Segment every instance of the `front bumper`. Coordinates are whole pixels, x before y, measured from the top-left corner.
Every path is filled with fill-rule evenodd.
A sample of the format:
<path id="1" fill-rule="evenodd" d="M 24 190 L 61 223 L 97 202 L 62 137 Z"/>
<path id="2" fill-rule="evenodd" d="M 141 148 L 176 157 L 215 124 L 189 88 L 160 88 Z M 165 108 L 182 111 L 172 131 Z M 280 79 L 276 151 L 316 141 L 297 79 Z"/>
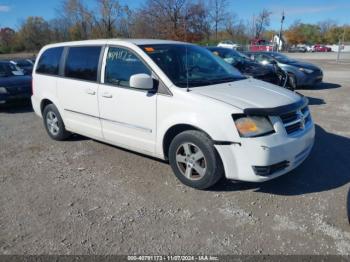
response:
<path id="1" fill-rule="evenodd" d="M 222 160 L 224 166 L 226 178 L 230 179 L 253 182 L 263 182 L 277 177 L 287 173 L 299 166 L 307 157 L 310 153 L 313 146 L 315 133 L 314 125 L 311 121 L 307 128 L 296 135 L 290 136 L 282 132 L 278 132 L 269 136 L 251 139 L 242 139 L 241 145 L 237 144 L 225 145 L 215 145 L 216 148 Z M 254 167 L 271 166 L 284 161 L 288 161 L 290 165 L 267 176 L 261 176 L 256 174 Z"/>
<path id="2" fill-rule="evenodd" d="M 299 79 L 298 80 L 298 85 L 301 86 L 311 86 L 319 83 L 323 81 L 323 74 L 321 71 L 317 71 L 311 74 L 307 74 L 303 73 L 303 76 Z"/>
<path id="3" fill-rule="evenodd" d="M 23 100 L 30 99 L 30 94 L 25 93 L 23 94 L 14 94 L 16 95 L 8 94 L 0 94 L 0 104 L 4 104 L 10 102 L 19 100 Z"/>

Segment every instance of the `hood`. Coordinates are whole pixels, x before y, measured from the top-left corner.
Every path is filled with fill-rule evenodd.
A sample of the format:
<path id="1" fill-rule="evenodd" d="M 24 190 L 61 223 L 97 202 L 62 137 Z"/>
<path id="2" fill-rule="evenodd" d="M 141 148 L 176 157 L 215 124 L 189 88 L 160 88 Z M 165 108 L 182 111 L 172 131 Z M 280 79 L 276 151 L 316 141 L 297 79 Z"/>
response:
<path id="1" fill-rule="evenodd" d="M 294 61 L 290 63 L 288 63 L 288 64 L 296 67 L 309 69 L 314 70 L 318 70 L 320 69 L 316 66 L 310 63 L 298 61 Z"/>
<path id="2" fill-rule="evenodd" d="M 23 75 L 25 76 L 14 76 L 4 77 L 0 77 L 0 87 L 16 87 L 20 86 L 22 87 L 27 86 L 31 86 L 32 77 L 27 75 Z"/>
<path id="3" fill-rule="evenodd" d="M 252 78 L 213 86 L 198 87 L 192 88 L 191 92 L 215 99 L 224 102 L 240 109 L 253 108 L 271 108 L 291 104 L 300 101 L 300 96 L 293 92 L 283 88 L 264 82 Z"/>

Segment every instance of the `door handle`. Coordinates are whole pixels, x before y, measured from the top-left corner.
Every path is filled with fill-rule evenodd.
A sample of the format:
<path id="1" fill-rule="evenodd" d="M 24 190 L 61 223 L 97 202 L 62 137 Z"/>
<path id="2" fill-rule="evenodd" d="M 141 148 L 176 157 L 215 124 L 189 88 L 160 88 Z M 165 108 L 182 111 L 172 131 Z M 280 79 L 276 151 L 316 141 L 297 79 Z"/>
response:
<path id="1" fill-rule="evenodd" d="M 96 91 L 95 90 L 88 88 L 90 89 L 86 89 L 86 93 L 90 95 L 95 95 L 96 93 Z"/>
<path id="2" fill-rule="evenodd" d="M 113 95 L 107 92 L 106 92 L 102 94 L 102 97 L 107 98 L 112 98 L 113 96 Z"/>

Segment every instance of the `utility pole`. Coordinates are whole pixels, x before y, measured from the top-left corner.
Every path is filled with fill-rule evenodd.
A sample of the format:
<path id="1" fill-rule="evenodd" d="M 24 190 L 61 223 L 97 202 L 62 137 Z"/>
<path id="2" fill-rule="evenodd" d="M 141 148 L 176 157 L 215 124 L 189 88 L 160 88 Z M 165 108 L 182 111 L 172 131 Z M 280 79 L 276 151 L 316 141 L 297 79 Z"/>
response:
<path id="1" fill-rule="evenodd" d="M 342 37 L 342 41 L 341 43 L 341 38 L 339 37 L 338 49 L 337 58 L 337 63 L 341 62 L 340 61 L 340 58 L 341 48 L 344 44 L 345 40 L 345 26 L 344 24 L 344 29 Z"/>
<path id="2" fill-rule="evenodd" d="M 282 48 L 282 41 L 281 36 L 282 38 L 282 33 L 283 23 L 285 19 L 285 14 L 283 9 L 281 20 L 281 25 L 279 33 L 279 41 L 277 45 L 277 52 L 279 52 L 279 48 L 280 44 Z"/>

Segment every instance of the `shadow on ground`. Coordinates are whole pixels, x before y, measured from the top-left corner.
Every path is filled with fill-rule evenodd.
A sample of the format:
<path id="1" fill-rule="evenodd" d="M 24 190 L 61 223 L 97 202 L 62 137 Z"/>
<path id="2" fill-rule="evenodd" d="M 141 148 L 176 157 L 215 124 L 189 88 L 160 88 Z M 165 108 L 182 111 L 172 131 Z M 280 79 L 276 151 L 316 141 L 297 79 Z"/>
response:
<path id="1" fill-rule="evenodd" d="M 0 105 L 0 113 L 8 113 L 13 114 L 20 113 L 33 112 L 33 109 L 30 100 L 26 101 L 21 101 L 13 102 L 6 104 L 4 104 Z"/>
<path id="2" fill-rule="evenodd" d="M 257 183 L 233 182 L 225 180 L 220 181 L 218 185 L 211 189 L 213 191 L 224 191 L 253 190 L 259 192 L 280 195 L 300 195 L 331 190 L 342 186 L 350 182 L 350 139 L 345 137 L 325 132 L 320 126 L 316 126 L 316 136 L 315 145 L 309 157 L 303 164 L 293 171 L 279 178 L 263 183 Z"/>
<path id="3" fill-rule="evenodd" d="M 308 102 L 309 100 L 309 105 L 322 105 L 326 104 L 325 100 L 323 99 L 313 97 L 307 96 Z"/>
<path id="4" fill-rule="evenodd" d="M 304 89 L 317 90 L 322 90 L 331 89 L 340 88 L 341 86 L 341 85 L 334 83 L 323 82 L 319 83 L 310 87 L 304 87 Z"/>

